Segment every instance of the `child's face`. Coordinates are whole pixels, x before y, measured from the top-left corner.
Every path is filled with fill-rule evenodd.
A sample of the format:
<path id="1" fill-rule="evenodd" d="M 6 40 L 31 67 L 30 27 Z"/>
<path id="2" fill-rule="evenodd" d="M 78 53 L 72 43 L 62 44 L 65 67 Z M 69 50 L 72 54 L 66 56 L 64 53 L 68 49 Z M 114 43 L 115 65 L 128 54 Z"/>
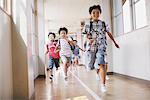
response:
<path id="1" fill-rule="evenodd" d="M 74 44 L 77 45 L 77 41 L 74 41 Z"/>
<path id="2" fill-rule="evenodd" d="M 55 39 L 53 35 L 54 34 L 50 34 L 48 38 L 50 39 L 48 40 L 54 40 Z"/>
<path id="3" fill-rule="evenodd" d="M 67 33 L 65 33 L 67 32 L 62 30 L 60 33 L 60 37 L 65 37 Z"/>
<path id="4" fill-rule="evenodd" d="M 99 9 L 93 9 L 90 15 L 92 16 L 90 17 L 94 20 L 98 20 L 100 15 L 100 13 Z"/>

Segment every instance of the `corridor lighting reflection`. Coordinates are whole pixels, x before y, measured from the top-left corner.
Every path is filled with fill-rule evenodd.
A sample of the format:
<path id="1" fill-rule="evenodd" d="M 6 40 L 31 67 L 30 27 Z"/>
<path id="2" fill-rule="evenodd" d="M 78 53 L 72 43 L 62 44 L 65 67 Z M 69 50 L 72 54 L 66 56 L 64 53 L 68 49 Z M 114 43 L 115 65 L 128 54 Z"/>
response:
<path id="1" fill-rule="evenodd" d="M 66 99 L 67 100 L 90 100 L 86 97 L 88 96 L 77 96 L 79 97 L 75 97 Z"/>

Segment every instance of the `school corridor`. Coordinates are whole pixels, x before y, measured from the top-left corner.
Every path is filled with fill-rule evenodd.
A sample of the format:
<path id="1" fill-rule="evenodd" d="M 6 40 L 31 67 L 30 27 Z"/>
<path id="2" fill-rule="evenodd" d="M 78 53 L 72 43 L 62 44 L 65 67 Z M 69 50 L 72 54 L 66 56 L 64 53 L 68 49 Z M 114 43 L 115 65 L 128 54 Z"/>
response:
<path id="1" fill-rule="evenodd" d="M 150 100 L 150 9 L 150 0 L 0 0 L 0 100 Z M 86 23 L 92 21 L 93 17 L 88 9 L 94 5 L 101 5 L 101 13 L 98 19 L 102 21 L 105 21 L 107 29 L 112 33 L 112 35 L 119 46 L 117 49 L 107 34 L 107 52 L 106 50 L 108 66 L 106 81 L 106 85 L 107 91 L 102 93 L 100 81 L 103 79 L 100 75 L 97 80 L 96 68 L 92 69 L 87 68 L 88 58 L 85 52 L 80 50 L 79 63 L 78 65 L 71 64 L 68 70 L 68 74 L 67 81 L 64 81 L 63 62 L 61 58 L 60 63 L 59 69 L 53 68 L 53 80 L 50 80 L 49 73 L 51 69 L 48 69 L 49 63 L 49 58 L 46 53 L 46 44 L 49 39 L 49 32 L 52 32 L 56 34 L 56 40 L 60 39 L 59 27 L 65 27 L 69 30 L 67 36 L 77 41 L 78 46 L 84 49 L 84 44 L 88 35 L 83 33 Z M 91 27 L 91 23 L 89 28 Z"/>

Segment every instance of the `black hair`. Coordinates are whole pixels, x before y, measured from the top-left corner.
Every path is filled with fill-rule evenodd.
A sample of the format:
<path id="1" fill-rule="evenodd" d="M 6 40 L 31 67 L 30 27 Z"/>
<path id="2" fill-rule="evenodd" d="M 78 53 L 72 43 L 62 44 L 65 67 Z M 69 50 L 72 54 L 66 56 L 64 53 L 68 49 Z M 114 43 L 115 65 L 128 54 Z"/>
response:
<path id="1" fill-rule="evenodd" d="M 49 32 L 48 37 L 52 34 L 54 37 L 55 38 L 56 37 L 55 33 L 51 32 Z"/>
<path id="2" fill-rule="evenodd" d="M 72 41 L 74 41 L 73 37 L 70 37 Z"/>
<path id="3" fill-rule="evenodd" d="M 76 40 L 72 40 L 76 42 L 78 41 Z"/>
<path id="4" fill-rule="evenodd" d="M 89 13 L 90 15 L 93 9 L 97 9 L 101 12 L 100 13 L 102 12 L 101 7 L 100 5 L 94 5 L 89 8 Z"/>
<path id="5" fill-rule="evenodd" d="M 69 30 L 65 27 L 62 28 L 60 28 L 58 32 L 60 34 L 61 31 L 65 31 L 67 35 L 68 31 Z"/>

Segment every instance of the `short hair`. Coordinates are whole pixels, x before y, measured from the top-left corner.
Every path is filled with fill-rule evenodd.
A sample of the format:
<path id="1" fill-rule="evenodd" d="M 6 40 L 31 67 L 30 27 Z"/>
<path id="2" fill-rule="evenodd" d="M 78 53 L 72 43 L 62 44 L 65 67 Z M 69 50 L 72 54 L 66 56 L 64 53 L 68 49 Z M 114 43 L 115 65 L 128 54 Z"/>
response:
<path id="1" fill-rule="evenodd" d="M 61 31 L 65 31 L 67 35 L 68 31 L 69 30 L 65 27 L 62 28 L 60 28 L 58 32 L 60 34 Z"/>
<path id="2" fill-rule="evenodd" d="M 76 42 L 78 41 L 76 40 L 72 40 Z"/>
<path id="3" fill-rule="evenodd" d="M 89 8 L 89 13 L 90 15 L 93 9 L 97 9 L 101 12 L 100 13 L 102 12 L 101 7 L 100 5 L 94 5 Z"/>
<path id="4" fill-rule="evenodd" d="M 54 37 L 55 38 L 56 37 L 55 33 L 51 32 L 49 32 L 48 37 L 52 34 Z"/>

